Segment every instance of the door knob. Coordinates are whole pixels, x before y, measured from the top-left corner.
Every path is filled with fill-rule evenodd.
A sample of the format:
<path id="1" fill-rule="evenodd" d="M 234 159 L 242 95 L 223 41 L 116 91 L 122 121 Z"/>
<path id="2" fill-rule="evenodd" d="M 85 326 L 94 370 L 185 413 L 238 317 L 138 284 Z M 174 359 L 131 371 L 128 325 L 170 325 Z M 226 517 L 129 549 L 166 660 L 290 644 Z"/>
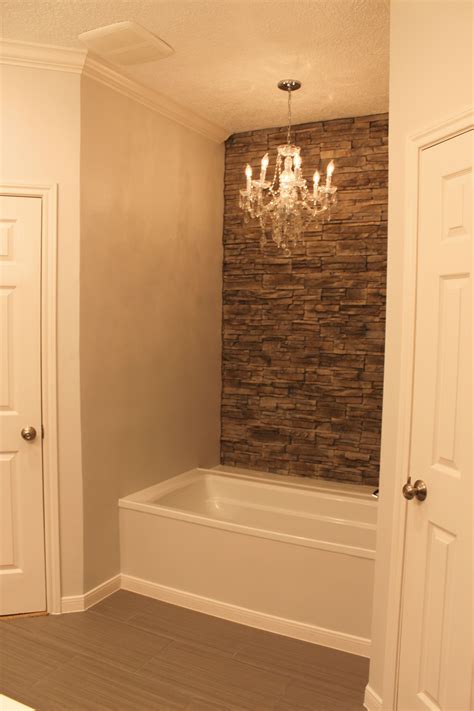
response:
<path id="1" fill-rule="evenodd" d="M 411 500 L 416 497 L 420 501 L 424 501 L 427 496 L 427 487 L 424 481 L 420 480 L 414 481 L 416 482 L 412 485 L 410 476 L 407 481 L 403 487 L 402 491 L 403 495 L 407 500 Z"/>
<path id="2" fill-rule="evenodd" d="M 31 441 L 35 439 L 37 435 L 37 432 L 35 428 L 31 426 L 26 426 L 28 427 L 24 427 L 21 431 L 21 435 L 23 439 L 27 441 Z"/>

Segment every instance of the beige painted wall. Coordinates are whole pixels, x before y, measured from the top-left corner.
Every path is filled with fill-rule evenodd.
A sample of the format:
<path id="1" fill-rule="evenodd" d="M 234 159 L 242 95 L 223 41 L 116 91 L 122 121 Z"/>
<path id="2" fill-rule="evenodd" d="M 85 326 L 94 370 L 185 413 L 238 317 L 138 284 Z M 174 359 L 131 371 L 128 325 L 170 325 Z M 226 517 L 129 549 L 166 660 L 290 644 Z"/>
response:
<path id="1" fill-rule="evenodd" d="M 219 463 L 221 282 L 224 148 L 85 77 L 81 93 L 81 383 L 84 495 L 85 587 L 86 591 L 119 571 L 117 498 L 198 465 L 213 465 Z"/>
<path id="2" fill-rule="evenodd" d="M 390 592 L 389 568 L 392 545 L 392 524 L 394 511 L 401 503 L 401 492 L 393 488 L 398 433 L 397 412 L 401 357 L 403 260 L 405 222 L 404 187 L 406 178 L 405 149 L 408 137 L 468 109 L 473 103 L 472 55 L 473 5 L 470 0 L 444 0 L 437 2 L 426 0 L 392 0 L 391 7 L 389 182 L 388 279 L 386 349 L 382 441 L 378 541 L 372 637 L 372 656 L 369 685 L 384 701 L 383 709 L 391 709 L 393 668 L 395 663 L 394 640 L 387 635 L 387 605 Z"/>
<path id="3" fill-rule="evenodd" d="M 62 595 L 74 595 L 83 593 L 83 536 L 79 359 L 79 190 L 80 126 L 80 78 L 78 74 L 11 66 L 1 66 L 2 97 L 1 122 L 1 181 L 28 184 L 58 184 L 58 396 L 59 442 L 60 510 L 62 578 Z"/>

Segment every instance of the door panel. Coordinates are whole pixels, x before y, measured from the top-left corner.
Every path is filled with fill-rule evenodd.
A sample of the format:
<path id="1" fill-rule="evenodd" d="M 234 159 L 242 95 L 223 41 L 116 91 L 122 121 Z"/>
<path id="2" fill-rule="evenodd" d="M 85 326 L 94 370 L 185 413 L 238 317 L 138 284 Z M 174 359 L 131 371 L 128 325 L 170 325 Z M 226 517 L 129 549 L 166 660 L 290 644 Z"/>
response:
<path id="1" fill-rule="evenodd" d="M 45 578 L 41 414 L 41 199 L 25 197 L 0 197 L 0 515 L 0 615 L 45 610 Z M 22 438 L 21 431 L 29 425 L 37 430 L 37 437 L 29 442 Z"/>
<path id="2" fill-rule="evenodd" d="M 463 444 L 459 440 L 460 430 L 457 422 L 460 370 L 460 353 L 463 322 L 466 318 L 465 311 L 469 312 L 469 293 L 470 283 L 468 274 L 440 278 L 439 308 L 440 316 L 438 348 L 438 363 L 435 396 L 435 426 L 433 434 L 433 465 L 436 471 L 447 473 L 447 468 L 452 476 L 460 476 L 456 453 Z"/>
<path id="3" fill-rule="evenodd" d="M 15 485 L 16 481 L 15 474 L 15 453 L 2 453 L 0 456 L 0 511 L 1 518 L 0 557 L 0 565 L 3 569 L 7 568 L 11 568 L 15 566 L 15 556 L 14 543 L 18 536 L 18 523 L 14 503 L 16 499 Z"/>
<path id="4" fill-rule="evenodd" d="M 407 518 L 398 703 L 399 711 L 437 710 L 448 711 L 467 711 L 470 707 L 472 647 L 472 463 L 472 182 L 473 132 L 470 131 L 423 151 L 420 160 L 416 319 L 412 422 L 409 473 L 412 480 L 423 479 L 429 494 L 424 502 L 414 500 L 407 502 Z"/>

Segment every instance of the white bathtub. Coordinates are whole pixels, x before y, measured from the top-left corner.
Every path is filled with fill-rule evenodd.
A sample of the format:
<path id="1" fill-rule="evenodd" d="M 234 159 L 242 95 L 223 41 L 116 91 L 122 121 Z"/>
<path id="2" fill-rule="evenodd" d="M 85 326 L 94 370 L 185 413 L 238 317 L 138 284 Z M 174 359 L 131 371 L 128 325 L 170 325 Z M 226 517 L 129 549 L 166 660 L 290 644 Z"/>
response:
<path id="1" fill-rule="evenodd" d="M 120 518 L 122 585 L 127 589 L 228 619 L 369 657 L 377 504 L 367 487 L 329 483 L 219 467 L 189 471 L 119 500 Z"/>

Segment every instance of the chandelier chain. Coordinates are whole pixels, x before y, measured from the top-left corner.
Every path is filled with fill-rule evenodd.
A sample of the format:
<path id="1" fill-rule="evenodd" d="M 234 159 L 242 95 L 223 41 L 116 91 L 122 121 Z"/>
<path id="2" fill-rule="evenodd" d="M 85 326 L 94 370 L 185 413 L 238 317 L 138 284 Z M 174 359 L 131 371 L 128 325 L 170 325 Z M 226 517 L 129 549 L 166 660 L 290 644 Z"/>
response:
<path id="1" fill-rule="evenodd" d="M 291 113 L 291 92 L 292 91 L 288 90 L 288 125 L 287 140 L 287 144 L 290 145 L 291 143 L 291 122 L 292 118 Z"/>

